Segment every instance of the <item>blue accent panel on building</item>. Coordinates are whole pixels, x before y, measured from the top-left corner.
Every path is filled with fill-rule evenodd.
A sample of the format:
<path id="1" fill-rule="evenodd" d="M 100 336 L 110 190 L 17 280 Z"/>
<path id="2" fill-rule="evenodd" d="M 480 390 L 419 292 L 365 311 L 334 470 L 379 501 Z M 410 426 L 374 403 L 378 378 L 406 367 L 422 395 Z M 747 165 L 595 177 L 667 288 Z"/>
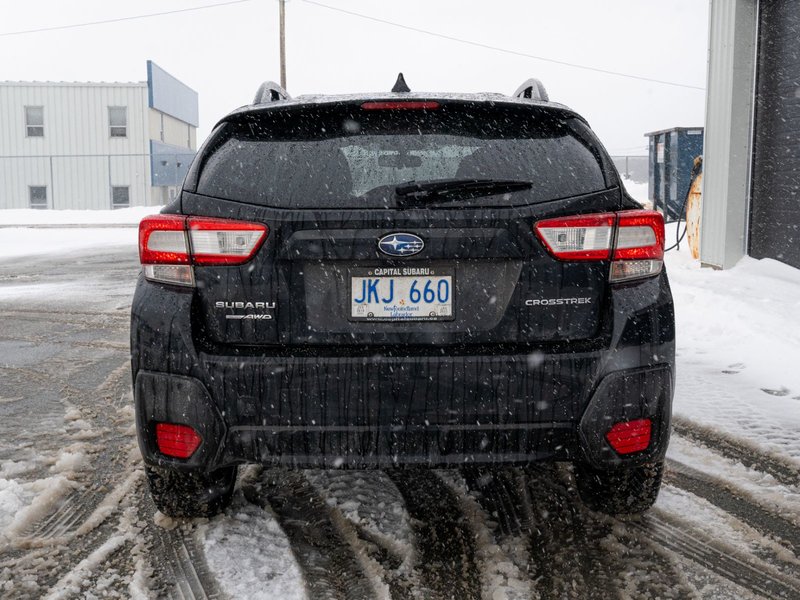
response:
<path id="1" fill-rule="evenodd" d="M 181 186 L 196 152 L 188 148 L 166 144 L 150 139 L 151 178 L 152 186 Z"/>
<path id="2" fill-rule="evenodd" d="M 152 81 L 153 77 L 152 74 L 153 68 L 152 70 L 153 65 L 152 61 L 148 60 L 146 64 L 147 64 L 147 71 L 148 93 L 148 106 L 152 108 L 153 106 L 153 88 Z"/>
<path id="3" fill-rule="evenodd" d="M 653 203 L 654 208 L 662 211 L 667 222 L 677 221 L 689 190 L 694 159 L 703 154 L 703 127 L 695 128 L 676 128 L 644 134 L 649 138 L 649 198 Z"/>
<path id="4" fill-rule="evenodd" d="M 199 114 L 198 93 L 168 73 L 152 61 L 148 60 L 147 65 L 149 106 L 155 109 L 196 127 L 199 125 Z"/>

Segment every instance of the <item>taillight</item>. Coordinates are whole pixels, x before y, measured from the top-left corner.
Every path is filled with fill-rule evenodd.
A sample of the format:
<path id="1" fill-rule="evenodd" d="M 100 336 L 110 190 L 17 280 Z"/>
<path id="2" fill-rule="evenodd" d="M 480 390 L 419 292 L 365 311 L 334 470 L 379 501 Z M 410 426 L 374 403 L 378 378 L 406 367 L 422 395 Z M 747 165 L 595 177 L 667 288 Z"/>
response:
<path id="1" fill-rule="evenodd" d="M 163 455 L 184 459 L 189 458 L 197 449 L 203 440 L 194 429 L 185 425 L 169 423 L 157 423 L 155 428 L 156 436 L 156 442 L 159 450 Z"/>
<path id="2" fill-rule="evenodd" d="M 267 235 L 267 227 L 259 223 L 226 220 L 196 217 L 189 217 L 188 226 L 193 262 L 198 265 L 235 265 L 247 262 L 257 252 Z"/>
<path id="3" fill-rule="evenodd" d="M 535 226 L 535 232 L 550 252 L 557 258 L 570 261 L 605 260 L 609 258 L 612 238 L 616 216 L 612 213 L 599 214 L 551 219 L 538 222 Z"/>
<path id="4" fill-rule="evenodd" d="M 651 438 L 651 434 L 652 424 L 650 419 L 640 419 L 638 420 L 618 423 L 613 426 L 606 435 L 607 440 L 617 453 L 624 455 L 642 451 L 648 448 Z"/>
<path id="5" fill-rule="evenodd" d="M 610 278 L 612 282 L 626 281 L 656 275 L 661 272 L 663 263 L 665 236 L 663 216 L 658 211 L 644 210 L 630 210 L 618 213 L 617 231 L 611 268 Z"/>
<path id="6" fill-rule="evenodd" d="M 151 280 L 186 286 L 194 286 L 194 274 L 192 265 L 236 265 L 244 263 L 252 258 L 267 237 L 268 229 L 265 224 L 223 219 L 169 215 L 155 215 L 142 219 L 139 228 L 139 246 L 140 262 L 143 266 L 145 277 Z"/>
<path id="7" fill-rule="evenodd" d="M 140 263 L 145 264 L 188 264 L 190 260 L 185 230 L 186 217 L 174 215 L 156 215 L 146 217 L 141 220 L 139 227 L 139 241 Z"/>
<path id="8" fill-rule="evenodd" d="M 555 218 L 536 222 L 534 231 L 547 249 L 556 259 L 567 261 L 586 261 L 611 260 L 610 280 L 615 283 L 659 274 L 663 265 L 664 243 L 664 225 L 662 215 L 655 211 L 632 210 L 616 213 L 606 213 Z"/>

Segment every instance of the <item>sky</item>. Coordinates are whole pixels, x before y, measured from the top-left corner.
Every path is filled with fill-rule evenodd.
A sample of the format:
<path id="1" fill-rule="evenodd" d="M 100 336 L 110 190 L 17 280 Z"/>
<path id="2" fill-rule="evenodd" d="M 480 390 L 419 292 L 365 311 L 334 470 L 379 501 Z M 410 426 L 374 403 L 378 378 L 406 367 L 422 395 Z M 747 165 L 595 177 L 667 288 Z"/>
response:
<path id="1" fill-rule="evenodd" d="M 567 105 L 584 115 L 612 155 L 646 154 L 646 132 L 670 127 L 703 125 L 705 101 L 705 88 L 707 64 L 708 3 L 702 0 L 445 0 L 287 0 L 286 11 L 287 89 L 292 94 L 388 91 L 401 70 L 413 91 L 511 93 L 529 76 L 541 79 L 553 100 Z M 227 0 L 0 0 L 0 81 L 145 81 L 148 58 L 199 92 L 200 116 L 198 140 L 205 138 L 217 120 L 236 107 L 249 103 L 262 80 L 279 81 L 278 0 L 246 0 L 206 9 L 78 28 L 17 35 L 3 35 L 12 32 L 206 6 Z M 603 73 L 539 60 L 519 53 L 688 86 L 680 87 Z M 474 43 L 469 44 L 412 30 L 413 28 Z M 373 20 L 391 21 L 401 27 Z"/>

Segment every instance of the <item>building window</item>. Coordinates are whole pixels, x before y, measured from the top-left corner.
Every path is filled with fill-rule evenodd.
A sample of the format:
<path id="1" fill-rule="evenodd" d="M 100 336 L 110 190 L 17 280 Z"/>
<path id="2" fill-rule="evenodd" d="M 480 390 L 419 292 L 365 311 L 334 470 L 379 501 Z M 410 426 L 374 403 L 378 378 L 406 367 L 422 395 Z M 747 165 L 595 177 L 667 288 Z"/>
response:
<path id="1" fill-rule="evenodd" d="M 27 106 L 25 109 L 26 131 L 27 137 L 44 137 L 44 123 L 43 114 L 44 110 L 42 106 Z"/>
<path id="2" fill-rule="evenodd" d="M 110 137 L 127 137 L 127 107 L 108 107 L 109 115 Z"/>
<path id="3" fill-rule="evenodd" d="M 112 209 L 127 208 L 130 206 L 129 193 L 129 186 L 112 186 Z"/>
<path id="4" fill-rule="evenodd" d="M 29 186 L 29 206 L 33 209 L 48 209 L 47 198 L 47 186 Z"/>

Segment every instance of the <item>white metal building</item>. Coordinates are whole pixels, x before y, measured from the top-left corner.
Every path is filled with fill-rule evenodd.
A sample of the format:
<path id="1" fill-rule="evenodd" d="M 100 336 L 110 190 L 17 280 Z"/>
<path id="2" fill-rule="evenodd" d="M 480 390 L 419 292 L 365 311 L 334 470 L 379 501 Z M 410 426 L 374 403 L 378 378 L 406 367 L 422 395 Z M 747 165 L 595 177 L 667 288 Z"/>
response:
<path id="1" fill-rule="evenodd" d="M 166 203 L 176 194 L 196 149 L 196 129 L 198 125 L 198 94 L 148 60 L 146 82 L 119 83 L 0 82 L 0 208 L 103 209 Z"/>
<path id="2" fill-rule="evenodd" d="M 710 0 L 710 33 L 700 254 L 703 265 L 721 268 L 731 267 L 746 254 L 759 258 L 774 258 L 800 269 L 800 3 L 796 0 Z"/>

